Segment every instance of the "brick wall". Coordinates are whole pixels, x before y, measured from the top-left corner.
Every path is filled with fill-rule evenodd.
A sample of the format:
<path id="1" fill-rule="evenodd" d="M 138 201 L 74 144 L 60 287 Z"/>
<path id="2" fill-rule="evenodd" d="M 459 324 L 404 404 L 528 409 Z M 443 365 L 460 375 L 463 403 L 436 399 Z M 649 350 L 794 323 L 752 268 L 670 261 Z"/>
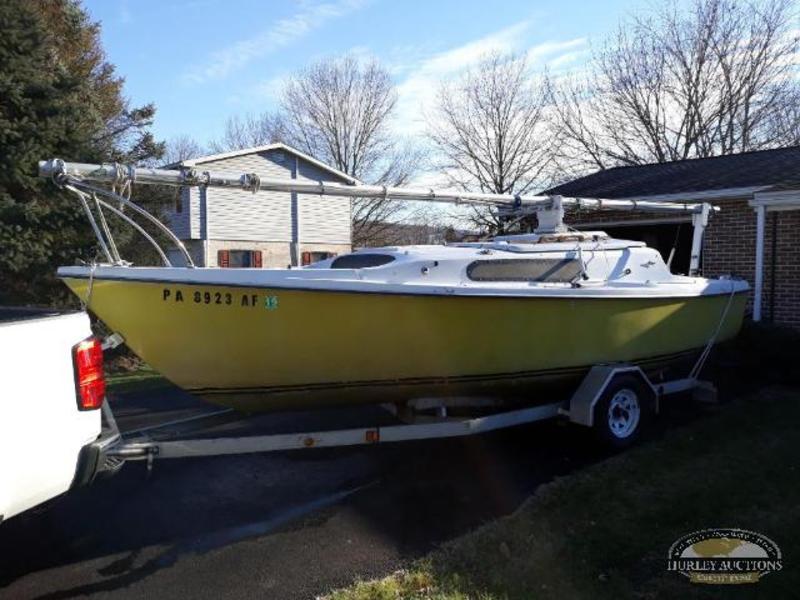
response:
<path id="1" fill-rule="evenodd" d="M 653 219 L 672 219 L 684 215 L 684 213 L 666 212 L 646 212 L 640 211 L 602 210 L 592 210 L 586 209 L 578 210 L 570 208 L 565 211 L 565 221 L 567 224 L 574 223 L 578 223 L 582 224 L 593 223 L 633 221 Z"/>
<path id="2" fill-rule="evenodd" d="M 776 323 L 800 328 L 800 211 L 777 211 L 767 213 L 765 234 L 764 275 L 764 294 L 762 302 L 762 318 Z M 773 239 L 777 240 L 775 244 L 774 290 L 773 295 Z M 753 215 L 753 237 L 755 237 L 755 215 Z M 773 238 L 773 231 L 778 233 Z"/>
<path id="3" fill-rule="evenodd" d="M 767 213 L 764 254 L 764 275 L 762 305 L 762 320 L 800 328 L 800 211 L 776 211 Z M 730 273 L 744 278 L 754 287 L 755 270 L 756 215 L 754 209 L 744 200 L 727 201 L 721 204 L 722 211 L 714 216 L 708 229 L 703 259 L 704 275 L 713 276 Z"/>
<path id="4" fill-rule="evenodd" d="M 748 199 L 728 200 L 720 204 L 721 211 L 712 215 L 704 243 L 702 264 L 704 275 L 711 277 L 722 275 L 732 275 L 744 278 L 752 285 L 754 284 L 756 223 L 754 209 L 748 205 Z"/>

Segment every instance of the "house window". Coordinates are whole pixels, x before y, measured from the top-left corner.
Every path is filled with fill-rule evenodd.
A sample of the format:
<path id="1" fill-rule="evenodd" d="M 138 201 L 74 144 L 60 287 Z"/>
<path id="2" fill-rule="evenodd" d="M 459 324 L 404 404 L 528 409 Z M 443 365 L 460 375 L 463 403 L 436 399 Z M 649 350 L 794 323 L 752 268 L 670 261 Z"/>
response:
<path id="1" fill-rule="evenodd" d="M 580 261 L 576 259 L 515 259 L 501 260 L 483 260 L 472 262 L 467 268 L 467 276 L 474 281 L 504 281 L 569 283 L 577 279 L 582 274 L 582 267 Z"/>
<path id="2" fill-rule="evenodd" d="M 301 262 L 302 266 L 310 265 L 311 264 L 334 257 L 337 253 L 329 252 L 323 252 L 321 251 L 317 252 L 307 251 L 303 251 L 301 257 Z"/>
<path id="3" fill-rule="evenodd" d="M 255 250 L 218 250 L 218 266 L 222 268 L 261 268 L 263 264 L 262 259 L 262 252 Z"/>

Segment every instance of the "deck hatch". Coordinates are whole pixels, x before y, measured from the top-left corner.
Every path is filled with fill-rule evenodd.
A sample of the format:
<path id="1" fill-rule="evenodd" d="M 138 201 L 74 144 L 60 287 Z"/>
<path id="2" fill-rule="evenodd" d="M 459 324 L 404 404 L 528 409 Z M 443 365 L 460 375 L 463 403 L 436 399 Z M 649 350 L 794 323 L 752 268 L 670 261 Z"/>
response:
<path id="1" fill-rule="evenodd" d="M 374 253 L 366 254 L 356 253 L 341 256 L 335 259 L 331 264 L 331 268 L 336 269 L 355 269 L 375 267 L 381 266 L 389 263 L 395 260 L 393 256 L 385 254 L 378 254 Z"/>
<path id="2" fill-rule="evenodd" d="M 495 282 L 504 281 L 569 283 L 577 279 L 583 271 L 579 260 L 570 258 L 562 259 L 540 258 L 538 259 L 511 259 L 481 260 L 472 262 L 467 268 L 467 276 L 474 281 L 487 281 Z"/>

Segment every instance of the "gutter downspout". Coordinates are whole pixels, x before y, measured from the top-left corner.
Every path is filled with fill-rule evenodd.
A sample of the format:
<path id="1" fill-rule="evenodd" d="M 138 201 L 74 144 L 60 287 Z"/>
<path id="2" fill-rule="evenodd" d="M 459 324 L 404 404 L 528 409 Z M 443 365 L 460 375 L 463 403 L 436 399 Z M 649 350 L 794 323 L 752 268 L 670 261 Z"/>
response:
<path id="1" fill-rule="evenodd" d="M 766 207 L 762 204 L 757 206 L 756 211 L 757 220 L 756 227 L 756 243 L 755 266 L 754 298 L 753 307 L 753 322 L 760 322 L 762 317 L 763 272 L 764 262 L 764 243 L 765 233 Z"/>
<path id="2" fill-rule="evenodd" d="M 292 240 L 290 246 L 290 261 L 292 266 L 300 266 L 301 261 L 300 258 L 300 228 L 299 205 L 299 200 L 297 192 L 290 192 L 292 231 Z M 298 179 L 299 175 L 299 158 L 295 154 L 293 168 L 291 174 L 291 179 Z"/>
<path id="3" fill-rule="evenodd" d="M 210 230 L 209 223 L 208 198 L 208 187 L 202 187 L 198 189 L 200 195 L 204 227 L 202 232 L 203 242 L 203 267 L 209 267 L 209 234 Z"/>

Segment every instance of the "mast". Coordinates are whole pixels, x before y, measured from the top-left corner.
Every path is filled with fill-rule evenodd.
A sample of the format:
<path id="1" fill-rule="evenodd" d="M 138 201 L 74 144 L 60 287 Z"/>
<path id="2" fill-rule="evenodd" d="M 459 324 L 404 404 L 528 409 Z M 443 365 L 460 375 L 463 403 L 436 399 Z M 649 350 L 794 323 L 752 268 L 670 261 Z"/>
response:
<path id="1" fill-rule="evenodd" d="M 499 208 L 519 214 L 536 213 L 546 210 L 557 210 L 559 205 L 590 209 L 631 210 L 663 212 L 701 213 L 703 204 L 697 203 L 671 203 L 635 200 L 565 197 L 557 196 L 474 193 L 457 190 L 353 184 L 262 177 L 254 173 L 236 174 L 206 171 L 199 173 L 194 169 L 170 170 L 136 167 L 117 164 L 98 164 L 68 163 L 56 159 L 38 162 L 40 177 L 66 178 L 119 185 L 127 182 L 158 185 L 235 188 L 256 193 L 260 191 L 289 192 L 357 198 L 391 199 L 401 201 L 414 201 L 482 205 Z"/>
<path id="2" fill-rule="evenodd" d="M 158 169 L 118 164 L 91 164 L 65 162 L 59 158 L 39 162 L 39 176 L 52 178 L 55 183 L 72 191 L 77 188 L 96 193 L 107 193 L 86 183 L 111 183 L 112 189 L 122 189 L 134 183 L 149 185 L 190 186 L 213 188 L 232 188 L 257 193 L 263 191 L 296 193 L 325 196 L 474 205 L 486 206 L 496 210 L 500 215 L 514 217 L 536 214 L 538 223 L 535 233 L 550 233 L 567 231 L 563 221 L 565 208 L 654 212 L 676 212 L 692 214 L 695 227 L 692 252 L 692 271 L 698 271 L 702 237 L 710 212 L 720 210 L 706 203 L 659 202 L 633 199 L 611 199 L 576 197 L 475 193 L 456 190 L 335 183 L 266 177 L 253 173 L 198 172 L 194 167 L 175 170 Z M 183 249 L 190 265 L 191 260 Z M 162 231 L 168 229 L 161 224 Z"/>

